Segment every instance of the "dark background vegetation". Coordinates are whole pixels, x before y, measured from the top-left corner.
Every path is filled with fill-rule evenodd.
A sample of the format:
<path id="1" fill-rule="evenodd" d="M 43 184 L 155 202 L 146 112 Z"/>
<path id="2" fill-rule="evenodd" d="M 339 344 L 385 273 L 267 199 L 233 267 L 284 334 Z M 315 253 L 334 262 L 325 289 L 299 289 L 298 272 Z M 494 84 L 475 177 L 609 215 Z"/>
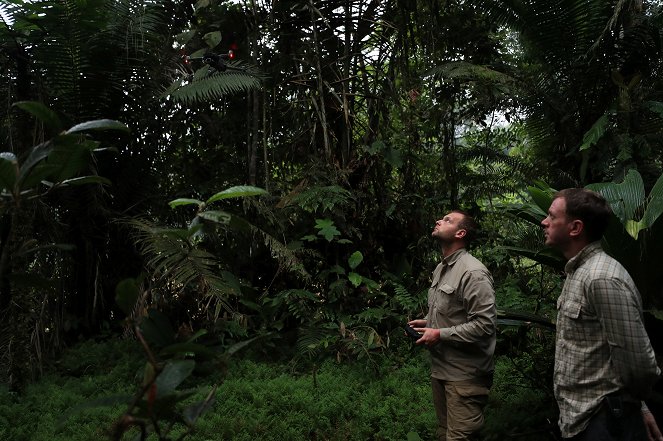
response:
<path id="1" fill-rule="evenodd" d="M 401 332 L 404 321 L 424 313 L 428 278 L 440 255 L 429 235 L 435 220 L 451 209 L 462 208 L 477 217 L 484 230 L 474 250 L 494 274 L 500 318 L 497 373 L 485 433 L 489 439 L 555 439 L 555 406 L 550 392 L 555 302 L 561 286 L 560 256 L 543 250 L 538 223 L 552 189 L 601 183 L 618 215 L 605 243 L 636 276 L 654 333 L 661 294 L 660 250 L 663 185 L 659 183 L 663 150 L 662 18 L 660 1 L 594 0 L 463 1 L 337 0 L 313 1 L 15 0 L 0 5 L 0 187 L 0 377 L 2 381 L 0 432 L 10 439 L 87 439 L 147 431 L 160 440 L 192 435 L 196 421 L 204 439 L 433 439 L 434 423 L 428 393 L 426 354 L 411 347 Z M 106 406 L 93 426 L 61 416 L 91 400 Z M 232 49 L 235 56 L 212 69 L 202 58 L 205 53 L 225 54 Z M 220 385 L 201 395 L 180 394 L 179 387 Z M 38 402 L 49 404 L 35 415 L 27 411 Z M 243 417 L 232 412 L 237 406 L 248 410 Z"/>

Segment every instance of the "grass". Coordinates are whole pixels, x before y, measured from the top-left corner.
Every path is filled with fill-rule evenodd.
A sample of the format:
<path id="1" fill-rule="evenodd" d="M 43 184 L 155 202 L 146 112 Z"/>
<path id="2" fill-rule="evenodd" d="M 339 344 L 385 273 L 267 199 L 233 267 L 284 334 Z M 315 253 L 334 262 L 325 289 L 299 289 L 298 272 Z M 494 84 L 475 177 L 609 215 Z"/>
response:
<path id="1" fill-rule="evenodd" d="M 189 441 L 230 440 L 236 441 L 285 440 L 434 440 L 435 416 L 431 401 L 427 353 L 416 349 L 398 366 L 386 367 L 379 375 L 362 364 L 340 364 L 330 361 L 325 362 L 314 372 L 294 372 L 289 364 L 264 363 L 245 359 L 236 359 L 227 366 L 227 372 L 221 370 L 196 378 L 185 386 L 201 388 L 190 401 L 201 400 L 215 383 L 219 385 L 214 406 L 197 421 L 194 433 L 184 438 Z M 41 379 L 17 395 L 0 389 L 0 439 L 15 441 L 82 441 L 107 439 L 112 424 L 126 409 L 126 404 L 106 407 L 80 407 L 91 400 L 134 392 L 144 361 L 135 342 L 116 340 L 100 343 L 86 342 L 68 351 Z M 487 414 L 487 439 L 518 439 L 504 435 L 540 425 L 548 402 L 539 391 L 516 386 L 519 381 L 507 362 L 500 360 Z M 123 439 L 136 439 L 134 432 Z M 521 439 L 536 441 L 536 435 Z M 540 440 L 551 438 L 542 433 Z"/>

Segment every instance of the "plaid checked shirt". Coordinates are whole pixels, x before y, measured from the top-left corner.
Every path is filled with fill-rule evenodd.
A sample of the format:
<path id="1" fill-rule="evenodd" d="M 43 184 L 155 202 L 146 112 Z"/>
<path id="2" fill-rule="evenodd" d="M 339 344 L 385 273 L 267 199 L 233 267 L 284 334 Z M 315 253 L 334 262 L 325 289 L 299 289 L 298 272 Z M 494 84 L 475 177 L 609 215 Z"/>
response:
<path id="1" fill-rule="evenodd" d="M 623 266 L 603 251 L 598 241 L 586 247 L 566 264 L 567 278 L 557 303 L 557 329 L 554 374 L 554 390 L 560 411 L 559 424 L 563 438 L 576 436 L 585 429 L 606 395 L 617 391 L 635 402 L 646 395 L 660 374 L 649 338 L 644 328 L 640 295 L 633 281 Z"/>

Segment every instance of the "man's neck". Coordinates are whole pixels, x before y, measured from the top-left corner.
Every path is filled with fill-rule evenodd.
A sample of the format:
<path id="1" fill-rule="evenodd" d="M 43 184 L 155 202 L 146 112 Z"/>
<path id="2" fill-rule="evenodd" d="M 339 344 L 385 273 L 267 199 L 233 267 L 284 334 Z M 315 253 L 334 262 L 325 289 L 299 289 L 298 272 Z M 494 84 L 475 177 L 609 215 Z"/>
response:
<path id="1" fill-rule="evenodd" d="M 446 258 L 460 249 L 465 248 L 465 244 L 461 242 L 452 242 L 454 243 L 446 244 L 442 243 L 442 252 L 443 258 Z"/>
<path id="2" fill-rule="evenodd" d="M 575 241 L 570 243 L 569 243 L 568 247 L 563 251 L 563 254 L 567 260 L 569 260 L 576 256 L 583 249 L 591 242 L 587 241 Z"/>

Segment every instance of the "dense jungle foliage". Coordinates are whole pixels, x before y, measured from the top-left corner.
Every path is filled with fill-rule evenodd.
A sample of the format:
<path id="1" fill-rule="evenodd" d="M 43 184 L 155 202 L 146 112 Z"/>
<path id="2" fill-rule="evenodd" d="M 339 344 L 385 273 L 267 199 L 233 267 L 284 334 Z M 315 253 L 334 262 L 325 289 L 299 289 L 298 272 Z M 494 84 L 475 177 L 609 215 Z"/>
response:
<path id="1" fill-rule="evenodd" d="M 483 232 L 473 251 L 493 273 L 500 316 L 497 376 L 485 435 L 494 439 L 555 439 L 551 376 L 555 302 L 562 284 L 562 257 L 544 248 L 539 225 L 554 189 L 589 185 L 608 197 L 616 216 L 605 238 L 606 248 L 630 269 L 642 294 L 651 336 L 660 333 L 658 308 L 663 308 L 663 221 L 663 163 L 662 2 L 641 0 L 323 0 L 319 1 L 9 0 L 0 4 L 0 376 L 2 383 L 0 433 L 18 439 L 55 439 L 51 429 L 65 412 L 105 405 L 94 428 L 80 429 L 82 439 L 150 435 L 152 439 L 196 439 L 195 428 L 230 439 L 430 439 L 433 434 L 425 355 L 406 342 L 401 326 L 424 311 L 429 277 L 440 255 L 429 235 L 435 220 L 451 209 L 464 208 L 480 221 Z M 269 377 L 269 385 L 248 404 L 237 397 Z M 51 401 L 39 429 L 27 409 Z M 281 413 L 283 396 L 297 398 L 291 413 Z M 231 409 L 247 406 L 255 420 L 243 420 Z M 364 401 L 350 395 L 366 386 Z M 206 384 L 205 394 L 189 390 Z"/>

